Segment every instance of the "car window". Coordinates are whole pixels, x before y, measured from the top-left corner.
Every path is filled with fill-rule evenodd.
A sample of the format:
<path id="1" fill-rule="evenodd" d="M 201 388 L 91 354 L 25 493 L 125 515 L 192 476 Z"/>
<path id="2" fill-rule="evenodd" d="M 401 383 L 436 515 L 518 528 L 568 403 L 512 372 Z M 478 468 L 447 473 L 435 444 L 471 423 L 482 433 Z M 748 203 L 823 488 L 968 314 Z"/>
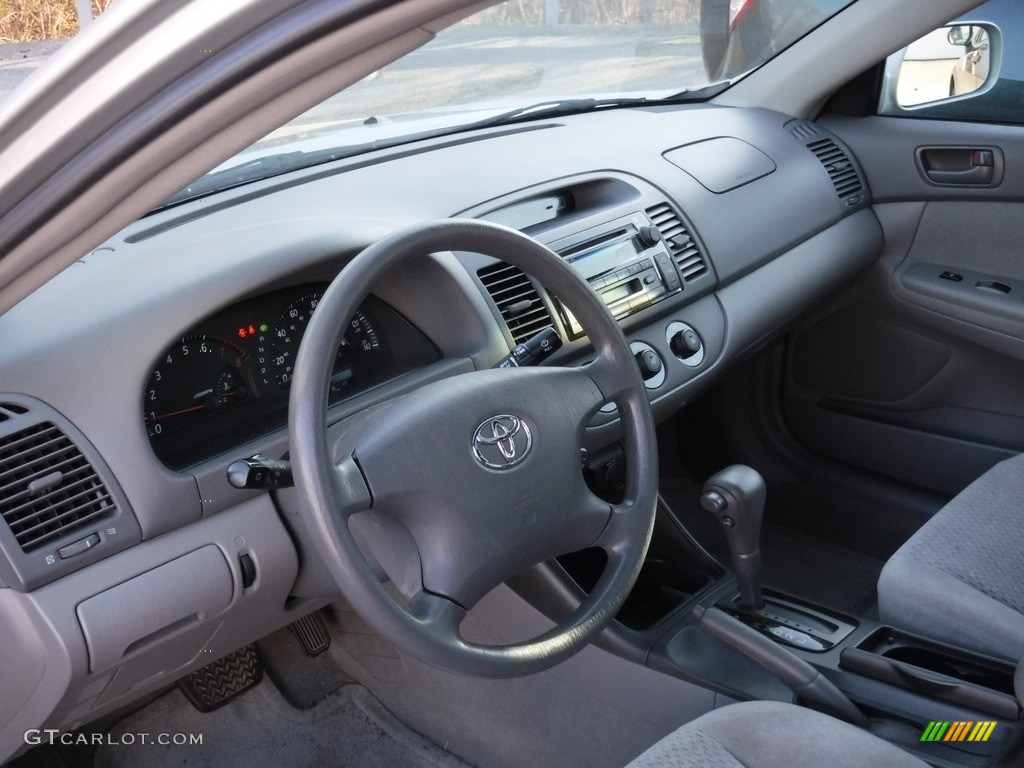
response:
<path id="1" fill-rule="evenodd" d="M 892 116 L 1019 123 L 1024 123 L 1024 5 L 1016 0 L 991 0 L 969 14 L 923 36 L 907 47 L 889 57 L 886 63 L 879 109 L 880 114 Z"/>

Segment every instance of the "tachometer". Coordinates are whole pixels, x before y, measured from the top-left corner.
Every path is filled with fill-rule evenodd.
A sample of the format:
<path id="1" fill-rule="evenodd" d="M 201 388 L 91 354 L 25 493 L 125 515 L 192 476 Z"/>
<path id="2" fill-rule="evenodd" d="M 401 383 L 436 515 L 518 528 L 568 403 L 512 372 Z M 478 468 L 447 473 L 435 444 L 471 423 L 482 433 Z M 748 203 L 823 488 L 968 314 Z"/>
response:
<path id="1" fill-rule="evenodd" d="M 153 439 L 178 431 L 206 418 L 210 413 L 222 410 L 245 400 L 249 394 L 243 371 L 247 355 L 245 351 L 226 339 L 205 335 L 185 336 L 168 350 L 152 374 L 144 396 L 145 421 L 149 435 Z"/>
<path id="2" fill-rule="evenodd" d="M 289 305 L 273 330 L 267 381 L 285 387 L 289 385 L 293 376 L 295 359 L 303 335 L 322 294 L 316 291 L 301 297 Z M 336 391 L 341 389 L 352 374 L 352 362 L 359 357 L 379 351 L 381 347 L 377 331 L 363 310 L 358 310 L 349 325 L 337 354 L 331 388 Z"/>

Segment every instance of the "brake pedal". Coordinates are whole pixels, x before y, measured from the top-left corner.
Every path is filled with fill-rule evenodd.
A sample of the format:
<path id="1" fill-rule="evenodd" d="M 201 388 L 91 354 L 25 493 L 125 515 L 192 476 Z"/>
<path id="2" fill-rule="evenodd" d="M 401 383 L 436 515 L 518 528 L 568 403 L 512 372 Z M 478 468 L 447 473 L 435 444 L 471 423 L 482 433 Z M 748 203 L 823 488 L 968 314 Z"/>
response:
<path id="1" fill-rule="evenodd" d="M 250 644 L 206 666 L 194 671 L 176 682 L 179 688 L 193 706 L 201 712 L 208 713 L 218 709 L 259 684 L 263 677 L 263 668 L 256 644 Z"/>
<path id="2" fill-rule="evenodd" d="M 318 611 L 302 617 L 287 626 L 296 635 L 306 655 L 310 657 L 316 657 L 330 648 L 331 639 Z"/>

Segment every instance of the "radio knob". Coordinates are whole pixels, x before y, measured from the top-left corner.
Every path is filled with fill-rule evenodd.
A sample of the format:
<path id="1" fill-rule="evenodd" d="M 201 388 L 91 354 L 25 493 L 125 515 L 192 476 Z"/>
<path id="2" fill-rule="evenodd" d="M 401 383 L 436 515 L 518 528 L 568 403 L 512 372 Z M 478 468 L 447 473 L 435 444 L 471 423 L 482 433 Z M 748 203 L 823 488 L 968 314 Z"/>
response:
<path id="1" fill-rule="evenodd" d="M 654 226 L 642 226 L 638 232 L 637 238 L 640 244 L 645 248 L 649 248 L 654 246 L 662 240 L 662 235 L 659 229 Z"/>
<path id="2" fill-rule="evenodd" d="M 687 359 L 700 351 L 702 345 L 700 337 L 691 329 L 685 329 L 675 334 L 670 341 L 670 347 L 673 353 L 681 359 Z"/>
<path id="3" fill-rule="evenodd" d="M 635 355 L 642 377 L 645 381 L 650 379 L 657 375 L 662 369 L 663 365 L 660 357 L 653 349 L 643 349 Z"/>

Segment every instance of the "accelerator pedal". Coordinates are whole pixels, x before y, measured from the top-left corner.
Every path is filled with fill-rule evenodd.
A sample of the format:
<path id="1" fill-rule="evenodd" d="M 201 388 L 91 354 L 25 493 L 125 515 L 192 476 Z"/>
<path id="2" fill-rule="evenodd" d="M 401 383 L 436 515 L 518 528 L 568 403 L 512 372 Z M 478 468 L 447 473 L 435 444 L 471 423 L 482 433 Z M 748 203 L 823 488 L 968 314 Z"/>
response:
<path id="1" fill-rule="evenodd" d="M 260 683 L 263 677 L 263 667 L 256 644 L 250 644 L 216 661 L 193 672 L 177 681 L 178 687 L 194 707 L 201 712 L 208 713 L 218 709 Z"/>
<path id="2" fill-rule="evenodd" d="M 331 639 L 318 611 L 316 611 L 303 617 L 288 625 L 288 629 L 294 633 L 299 641 L 305 654 L 311 658 L 319 655 L 329 649 L 331 643 Z"/>

